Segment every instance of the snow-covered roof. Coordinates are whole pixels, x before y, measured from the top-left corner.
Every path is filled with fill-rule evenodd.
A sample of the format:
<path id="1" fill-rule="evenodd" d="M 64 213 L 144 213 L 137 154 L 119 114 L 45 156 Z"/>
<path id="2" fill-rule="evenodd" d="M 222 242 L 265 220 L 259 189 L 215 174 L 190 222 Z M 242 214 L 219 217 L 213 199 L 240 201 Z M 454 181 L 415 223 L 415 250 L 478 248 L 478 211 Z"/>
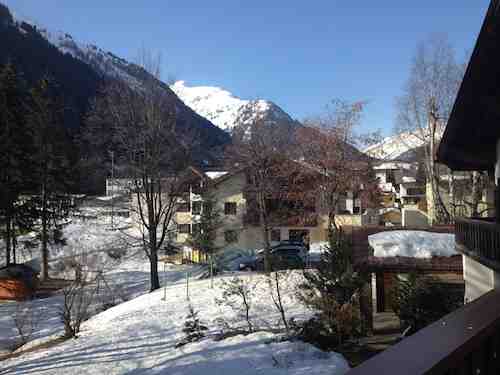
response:
<path id="1" fill-rule="evenodd" d="M 207 171 L 209 172 L 205 172 L 206 176 L 211 180 L 216 179 L 225 175 L 229 172 L 226 171 Z"/>
<path id="2" fill-rule="evenodd" d="M 391 183 L 381 183 L 380 182 L 379 187 L 383 192 L 393 192 L 394 190 L 393 184 Z"/>
<path id="3" fill-rule="evenodd" d="M 448 181 L 453 178 L 455 180 L 466 180 L 471 178 L 470 175 L 461 174 L 457 173 L 458 174 L 450 175 L 446 174 L 442 175 L 439 176 L 439 179 L 444 181 Z"/>
<path id="4" fill-rule="evenodd" d="M 416 178 L 415 177 L 407 176 L 403 176 L 402 178 L 402 182 L 405 183 L 414 183 L 416 182 Z"/>
<path id="5" fill-rule="evenodd" d="M 370 246 L 374 249 L 374 257 L 391 257 L 398 256 L 420 258 L 430 258 L 434 256 L 452 256 L 458 254 L 455 248 L 455 241 L 454 234 L 444 233 L 436 233 L 424 231 L 414 231 L 398 230 L 394 231 L 387 231 L 368 236 Z"/>
<path id="6" fill-rule="evenodd" d="M 406 169 L 410 169 L 412 168 L 412 164 L 407 162 L 384 162 L 382 163 L 377 165 L 373 167 L 373 169 L 378 170 L 395 170 Z"/>

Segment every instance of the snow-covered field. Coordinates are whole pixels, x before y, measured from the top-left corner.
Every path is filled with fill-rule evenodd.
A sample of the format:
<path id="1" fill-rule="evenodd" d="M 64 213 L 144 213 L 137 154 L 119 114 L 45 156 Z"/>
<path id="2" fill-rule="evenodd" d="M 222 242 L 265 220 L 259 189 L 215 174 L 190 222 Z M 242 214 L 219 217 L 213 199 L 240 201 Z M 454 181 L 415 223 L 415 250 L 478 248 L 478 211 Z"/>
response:
<path id="1" fill-rule="evenodd" d="M 169 280 L 166 288 L 139 296 L 96 315 L 85 323 L 79 338 L 66 341 L 54 347 L 24 354 L 20 357 L 0 362 L 1 374 L 143 374 L 261 374 L 343 374 L 349 369 L 346 362 L 340 354 L 322 352 L 308 344 L 300 342 L 278 342 L 274 334 L 267 332 L 259 332 L 248 335 L 239 335 L 220 341 L 214 341 L 214 336 L 222 330 L 216 319 L 223 317 L 230 325 L 237 327 L 244 324 L 242 318 L 230 308 L 216 301 L 221 297 L 223 281 L 235 276 L 229 275 L 218 277 L 212 290 L 209 280 L 191 280 L 189 284 L 190 300 L 186 299 L 185 266 L 171 266 L 163 276 Z M 277 328 L 280 323 L 279 315 L 270 301 L 269 290 L 265 277 L 251 273 L 239 274 L 252 289 L 252 303 L 251 318 L 255 326 L 263 328 Z M 188 344 L 179 349 L 174 347 L 183 337 L 182 329 L 190 302 L 199 313 L 199 317 L 209 328 L 207 336 L 199 342 Z M 295 298 L 294 288 L 300 279 L 300 274 L 290 273 L 283 286 L 285 304 L 288 317 L 304 318 L 310 315 Z M 56 317 L 58 296 L 44 301 L 44 324 L 43 335 L 59 335 L 62 328 Z M 2 333 L 6 332 L 5 316 L 13 306 L 9 304 L 2 305 Z M 131 282 L 138 273 L 143 280 L 144 272 L 130 269 L 126 279 Z"/>
<path id="2" fill-rule="evenodd" d="M 456 255 L 454 234 L 442 233 L 435 233 L 423 231 L 386 231 L 369 236 L 369 244 L 374 250 L 374 256 L 379 257 L 390 257 L 399 256 L 421 258 L 429 258 L 433 256 L 451 256 Z"/>
<path id="3" fill-rule="evenodd" d="M 161 283 L 167 287 L 149 294 L 149 264 L 143 253 L 134 248 L 129 240 L 132 230 L 127 219 L 119 219 L 114 229 L 109 226 L 109 218 L 98 217 L 94 220 L 83 221 L 75 219 L 64 229 L 67 245 L 51 248 L 53 275 L 57 275 L 57 265 L 70 255 L 81 254 L 91 258 L 91 263 L 103 270 L 106 281 L 115 296 L 117 305 L 102 312 L 97 309 L 92 317 L 84 323 L 78 339 L 72 339 L 45 349 L 40 349 L 0 362 L 0 374 L 218 374 L 344 374 L 349 366 L 340 354 L 322 352 L 309 344 L 277 340 L 281 336 L 270 332 L 281 326 L 280 315 L 272 303 L 269 286 L 265 277 L 254 273 L 229 273 L 217 277 L 211 289 L 210 280 L 198 278 L 205 271 L 202 266 L 186 265 L 159 265 Z M 252 291 L 251 319 L 253 324 L 259 331 L 249 335 L 238 335 L 220 341 L 214 340 L 224 327 L 220 322 L 221 318 L 232 327 L 239 328 L 245 324 L 241 315 L 219 301 L 223 292 L 223 282 L 239 276 Z M 37 327 L 28 348 L 61 336 L 64 330 L 59 318 L 62 295 L 56 295 L 49 298 L 34 301 L 31 306 L 36 312 Z M 302 279 L 300 273 L 289 272 L 282 283 L 283 298 L 288 318 L 305 319 L 312 313 L 296 300 L 296 286 Z M 206 338 L 176 349 L 176 345 L 184 336 L 182 330 L 190 303 L 197 310 L 203 323 L 209 327 Z M 17 302 L 0 302 L 0 350 L 11 346 L 18 340 L 13 320 Z M 118 260 L 108 256 L 106 249 L 128 246 L 128 252 Z M 187 297 L 186 277 L 189 273 L 189 301 Z M 25 251 L 22 258 L 29 259 L 30 253 Z"/>

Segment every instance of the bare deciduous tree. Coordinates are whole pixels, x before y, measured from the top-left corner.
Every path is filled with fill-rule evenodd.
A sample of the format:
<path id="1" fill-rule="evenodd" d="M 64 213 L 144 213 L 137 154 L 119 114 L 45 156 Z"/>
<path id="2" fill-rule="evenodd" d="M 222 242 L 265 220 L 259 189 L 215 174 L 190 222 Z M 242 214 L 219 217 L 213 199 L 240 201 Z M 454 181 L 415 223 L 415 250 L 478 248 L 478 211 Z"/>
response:
<path id="1" fill-rule="evenodd" d="M 413 60 L 409 78 L 406 84 L 403 95 L 397 99 L 398 113 L 396 131 L 401 132 L 411 132 L 424 146 L 424 153 L 426 180 L 430 184 L 436 211 L 436 222 L 448 222 L 452 219 L 449 211 L 444 203 L 439 190 L 439 172 L 435 162 L 435 156 L 440 139 L 454 102 L 464 71 L 464 66 L 456 61 L 455 52 L 447 38 L 439 35 L 434 35 L 418 44 L 415 56 Z"/>
<path id="2" fill-rule="evenodd" d="M 370 164 L 354 146 L 359 138 L 354 131 L 359 122 L 363 107 L 363 102 L 348 102 L 336 100 L 323 116 L 306 121 L 306 127 L 298 130 L 296 136 L 296 142 L 302 161 L 310 168 L 302 168 L 303 173 L 309 173 L 312 169 L 317 175 L 314 188 L 308 191 L 316 197 L 321 197 L 322 201 L 321 205 L 328 215 L 330 229 L 338 229 L 335 220 L 341 199 L 345 199 L 347 192 L 353 193 L 353 199 L 361 199 L 364 203 L 364 207 L 378 204 L 378 190 L 375 178 L 372 175 L 372 169 Z"/>
<path id="3" fill-rule="evenodd" d="M 182 131 L 177 126 L 174 96 L 159 83 L 159 70 L 160 62 L 144 56 L 142 65 L 152 75 L 133 90 L 128 83 L 121 81 L 114 81 L 105 88 L 103 95 L 96 100 L 88 118 L 89 135 L 101 134 L 105 128 L 112 132 L 112 141 L 108 146 L 113 148 L 117 161 L 127 173 L 127 177 L 131 179 L 134 199 L 133 210 L 141 231 L 142 246 L 150 261 L 151 291 L 160 288 L 158 273 L 158 252 L 169 238 L 169 234 L 175 230 L 173 220 L 179 198 L 183 191 L 183 175 L 191 160 L 192 138 Z"/>
<path id="4" fill-rule="evenodd" d="M 269 123 L 261 119 L 258 119 L 251 124 L 237 128 L 233 132 L 233 142 L 226 155 L 231 168 L 241 168 L 247 176 L 247 192 L 250 202 L 249 206 L 258 217 L 258 222 L 262 232 L 262 238 L 264 245 L 264 268 L 266 272 L 271 272 L 270 251 L 270 232 L 272 228 L 269 214 L 268 199 L 273 198 L 281 191 L 276 178 L 279 174 L 280 164 L 287 159 L 287 152 L 292 140 L 292 130 L 289 126 L 276 123 Z"/>

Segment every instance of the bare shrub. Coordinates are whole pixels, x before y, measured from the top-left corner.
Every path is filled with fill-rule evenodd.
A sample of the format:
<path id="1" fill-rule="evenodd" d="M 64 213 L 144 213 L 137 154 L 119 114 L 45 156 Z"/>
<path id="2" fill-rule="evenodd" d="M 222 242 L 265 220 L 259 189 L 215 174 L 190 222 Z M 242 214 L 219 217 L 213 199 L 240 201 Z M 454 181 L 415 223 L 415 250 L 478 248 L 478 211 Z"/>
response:
<path id="1" fill-rule="evenodd" d="M 112 248 L 107 251 L 107 254 L 111 259 L 116 260 L 121 260 L 127 253 L 127 249 L 125 248 Z"/>
<path id="2" fill-rule="evenodd" d="M 69 258 L 65 261 L 67 268 L 68 275 L 74 273 L 74 279 L 67 286 L 62 289 L 63 298 L 63 302 L 59 312 L 60 319 L 64 325 L 64 338 L 76 337 L 80 331 L 81 324 L 90 317 L 91 309 L 91 305 L 95 302 L 99 284 L 96 280 L 101 273 L 95 269 L 96 258 L 83 253 Z"/>
<path id="3" fill-rule="evenodd" d="M 268 276 L 267 281 L 268 282 L 271 299 L 275 307 L 279 313 L 283 324 L 287 333 L 289 333 L 289 327 L 282 299 L 282 282 L 284 282 L 288 276 L 288 273 L 285 271 L 276 271 Z"/>
<path id="4" fill-rule="evenodd" d="M 94 299 L 96 290 L 95 287 L 84 279 L 74 281 L 69 285 L 63 289 L 64 300 L 60 312 L 60 318 L 64 325 L 64 337 L 69 338 L 76 337 L 80 331 L 81 324 L 90 317 L 90 307 Z"/>
<path id="5" fill-rule="evenodd" d="M 223 279 L 221 289 L 223 290 L 221 299 L 216 299 L 216 303 L 224 305 L 229 307 L 236 313 L 238 318 L 245 320 L 248 332 L 254 332 L 254 325 L 252 324 L 250 312 L 252 307 L 253 293 L 256 287 L 256 283 L 247 282 L 251 280 L 244 280 L 238 277 L 234 277 L 227 281 Z"/>
<path id="6" fill-rule="evenodd" d="M 16 303 L 16 309 L 12 318 L 14 322 L 15 327 L 19 335 L 20 339 L 20 345 L 24 345 L 30 340 L 38 325 L 40 321 L 40 316 L 35 309 L 34 304 L 30 301 L 25 301 Z"/>

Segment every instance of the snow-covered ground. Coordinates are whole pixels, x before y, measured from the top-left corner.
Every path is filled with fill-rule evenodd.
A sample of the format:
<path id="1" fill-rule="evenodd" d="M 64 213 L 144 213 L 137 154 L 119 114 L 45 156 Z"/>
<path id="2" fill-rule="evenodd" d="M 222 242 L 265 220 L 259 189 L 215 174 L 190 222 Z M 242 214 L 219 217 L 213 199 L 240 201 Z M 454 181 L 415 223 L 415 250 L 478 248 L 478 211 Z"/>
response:
<path id="1" fill-rule="evenodd" d="M 84 255 L 103 271 L 108 288 L 104 295 L 92 308 L 93 316 L 83 324 L 79 338 L 66 341 L 50 348 L 25 353 L 18 357 L 0 362 L 0 374 L 191 374 L 335 374 L 344 374 L 349 366 L 340 354 L 322 352 L 309 344 L 277 340 L 280 336 L 269 331 L 281 326 L 280 315 L 271 302 L 269 286 L 265 277 L 254 273 L 230 273 L 216 277 L 213 290 L 210 286 L 210 280 L 199 278 L 206 271 L 202 266 L 188 265 L 159 265 L 161 283 L 165 288 L 149 293 L 149 264 L 143 253 L 134 247 L 130 237 L 133 232 L 128 219 L 117 219 L 114 229 L 109 225 L 109 218 L 98 215 L 106 208 L 87 207 L 87 216 L 96 218 L 88 220 L 73 219 L 64 229 L 67 245 L 51 247 L 52 274 L 57 276 L 59 264 L 69 256 Z M 223 292 L 222 283 L 234 277 L 241 277 L 252 292 L 251 320 L 255 327 L 266 330 L 247 335 L 239 335 L 219 341 L 213 340 L 222 329 L 221 318 L 232 327 L 241 327 L 245 324 L 241 315 L 219 301 Z M 31 347 L 60 336 L 64 331 L 59 316 L 63 295 L 55 296 L 30 302 L 37 321 L 36 331 L 27 346 Z M 312 313 L 296 300 L 296 286 L 303 280 L 300 272 L 289 272 L 282 282 L 282 292 L 288 318 L 305 319 Z M 182 329 L 190 302 L 199 313 L 199 317 L 209 328 L 206 339 L 178 348 L 174 347 L 183 337 Z M 0 351 L 12 346 L 18 339 L 13 320 L 18 302 L 2 302 L 0 306 Z M 118 259 L 108 256 L 109 248 L 126 248 L 127 252 Z M 111 295 L 116 305 L 104 311 L 100 309 Z M 187 297 L 186 275 L 189 275 L 189 301 Z M 24 250 L 22 259 L 27 260 L 32 254 Z"/>
<path id="2" fill-rule="evenodd" d="M 185 266 L 171 266 L 163 276 L 169 280 L 165 289 L 145 294 L 104 311 L 85 322 L 79 338 L 66 341 L 51 348 L 35 351 L 0 363 L 2 374 L 101 374 L 220 374 L 344 374 L 349 367 L 341 355 L 334 353 L 324 353 L 308 344 L 300 342 L 278 342 L 276 335 L 266 332 L 235 336 L 221 341 L 214 341 L 214 337 L 222 328 L 216 321 L 223 317 L 231 326 L 238 327 L 244 325 L 241 316 L 217 300 L 222 295 L 222 283 L 235 275 L 227 275 L 216 278 L 213 290 L 208 279 L 189 281 L 190 300 L 186 299 Z M 251 319 L 256 327 L 275 328 L 281 324 L 279 314 L 270 302 L 269 287 L 264 276 L 251 273 L 238 274 L 252 290 L 252 302 Z M 206 339 L 178 348 L 174 347 L 183 337 L 182 329 L 190 302 L 199 313 L 199 317 L 209 328 Z M 283 283 L 283 298 L 288 316 L 302 319 L 311 314 L 295 299 L 295 288 L 301 277 L 299 273 L 290 273 Z M 62 328 L 56 316 L 58 296 L 43 301 L 44 336 L 61 333 Z M 146 262 L 141 270 L 130 269 L 125 271 L 124 282 L 144 285 Z M 6 333 L 6 317 L 13 304 L 2 304 L 1 332 Z"/>
<path id="3" fill-rule="evenodd" d="M 451 256 L 456 255 L 454 234 L 442 233 L 435 233 L 423 231 L 386 231 L 369 236 L 369 244 L 374 250 L 375 257 L 389 257 L 400 256 L 420 258 L 429 258 L 433 256 Z"/>

